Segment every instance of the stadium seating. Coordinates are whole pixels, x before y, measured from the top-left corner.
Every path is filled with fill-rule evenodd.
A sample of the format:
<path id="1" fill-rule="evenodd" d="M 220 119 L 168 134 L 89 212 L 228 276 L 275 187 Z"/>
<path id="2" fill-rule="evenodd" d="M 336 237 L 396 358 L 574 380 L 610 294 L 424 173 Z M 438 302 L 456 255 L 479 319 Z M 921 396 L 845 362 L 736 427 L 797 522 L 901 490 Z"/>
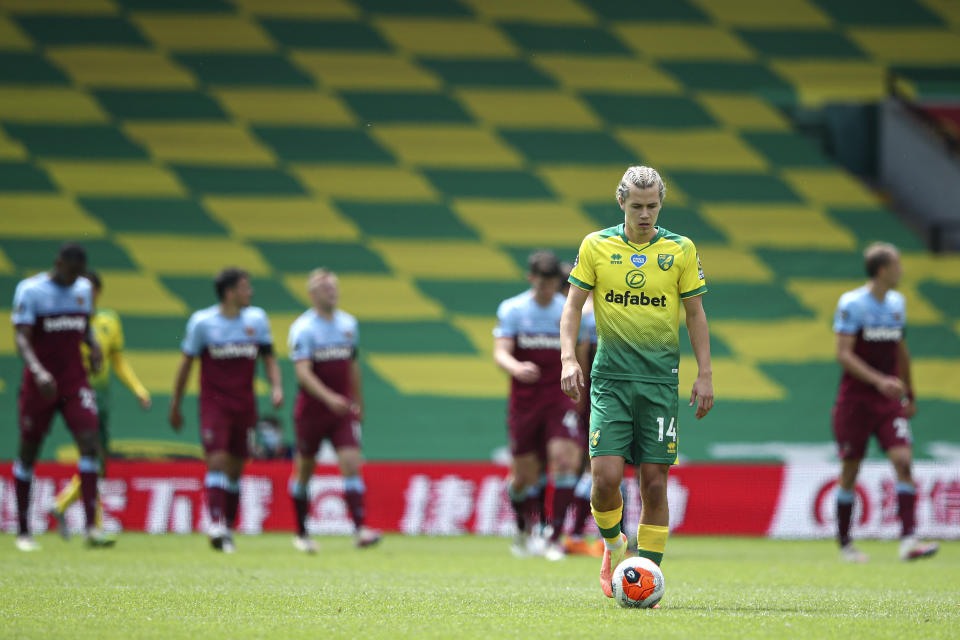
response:
<path id="1" fill-rule="evenodd" d="M 893 65 L 960 66 L 960 12 L 948 0 L 673 0 L 654 4 L 602 0 L 236 0 L 0 0 L 0 307 L 8 309 L 17 280 L 49 265 L 62 240 L 82 240 L 105 283 L 102 305 L 121 313 L 131 362 L 157 400 L 147 415 L 119 388 L 114 393 L 113 433 L 120 452 L 197 452 L 195 427 L 175 436 L 166 425 L 166 405 L 187 313 L 213 303 L 212 275 L 223 265 L 239 264 L 252 272 L 256 304 L 267 308 L 280 346 L 294 317 L 306 306 L 305 274 L 323 264 L 341 276 L 342 307 L 358 316 L 367 395 L 366 452 L 371 459 L 486 459 L 503 444 L 506 378 L 491 362 L 491 330 L 498 301 L 524 289 L 524 261 L 530 250 L 548 246 L 571 260 L 582 235 L 623 220 L 612 197 L 626 165 L 646 162 L 662 170 L 669 188 L 660 224 L 697 241 L 710 289 L 704 303 L 711 321 L 717 407 L 703 424 L 684 412 L 681 453 L 693 459 L 757 455 L 761 443 L 828 443 L 830 406 L 838 376 L 829 321 L 839 293 L 862 282 L 861 248 L 874 239 L 893 241 L 904 250 L 910 341 L 921 411 L 915 422 L 918 456 L 928 456 L 932 443 L 954 439 L 960 392 L 960 257 L 935 257 L 883 202 L 794 128 L 786 114 L 793 107 L 882 99 L 886 70 Z M 8 426 L 0 436 L 5 458 L 13 457 L 19 364 L 8 325 L 0 324 L 0 410 Z M 681 398 L 688 391 L 696 367 L 686 343 L 681 370 Z M 51 458 L 70 438 L 57 428 L 44 454 Z M 294 391 L 291 367 L 284 365 L 289 398 Z"/>

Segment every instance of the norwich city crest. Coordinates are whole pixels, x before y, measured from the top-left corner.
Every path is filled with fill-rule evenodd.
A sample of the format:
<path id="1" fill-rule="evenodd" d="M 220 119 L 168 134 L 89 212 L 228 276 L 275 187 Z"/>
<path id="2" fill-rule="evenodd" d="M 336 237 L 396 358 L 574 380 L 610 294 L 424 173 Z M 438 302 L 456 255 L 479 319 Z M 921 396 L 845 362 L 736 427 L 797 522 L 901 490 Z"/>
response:
<path id="1" fill-rule="evenodd" d="M 600 430 L 596 430 L 591 433 L 591 443 L 594 447 L 598 446 L 600 434 Z"/>
<path id="2" fill-rule="evenodd" d="M 674 255 L 670 254 L 658 254 L 658 264 L 662 271 L 666 271 L 670 269 L 673 264 L 674 260 Z"/>

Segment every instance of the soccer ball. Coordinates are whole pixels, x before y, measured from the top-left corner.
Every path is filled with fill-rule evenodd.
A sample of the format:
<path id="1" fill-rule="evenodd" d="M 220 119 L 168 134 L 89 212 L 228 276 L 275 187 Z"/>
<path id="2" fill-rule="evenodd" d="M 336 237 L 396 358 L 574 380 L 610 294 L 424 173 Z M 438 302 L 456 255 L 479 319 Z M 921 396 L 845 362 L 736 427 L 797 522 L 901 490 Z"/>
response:
<path id="1" fill-rule="evenodd" d="M 657 604 L 662 598 L 664 591 L 664 577 L 660 569 L 652 560 L 642 557 L 632 557 L 626 559 L 618 565 L 613 573 L 612 582 L 613 597 L 621 607 L 635 608 L 650 608 Z"/>

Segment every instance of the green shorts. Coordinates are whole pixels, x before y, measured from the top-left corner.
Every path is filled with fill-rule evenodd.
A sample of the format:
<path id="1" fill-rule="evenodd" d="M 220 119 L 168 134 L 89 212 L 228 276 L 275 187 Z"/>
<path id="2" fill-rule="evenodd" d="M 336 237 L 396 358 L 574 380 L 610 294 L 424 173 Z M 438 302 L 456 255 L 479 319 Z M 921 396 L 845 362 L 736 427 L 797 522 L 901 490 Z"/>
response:
<path id="1" fill-rule="evenodd" d="M 678 455 L 677 428 L 678 398 L 678 386 L 673 384 L 594 378 L 591 382 L 591 413 L 589 431 L 589 456 L 615 455 L 623 457 L 628 464 L 649 463 L 676 464 Z"/>

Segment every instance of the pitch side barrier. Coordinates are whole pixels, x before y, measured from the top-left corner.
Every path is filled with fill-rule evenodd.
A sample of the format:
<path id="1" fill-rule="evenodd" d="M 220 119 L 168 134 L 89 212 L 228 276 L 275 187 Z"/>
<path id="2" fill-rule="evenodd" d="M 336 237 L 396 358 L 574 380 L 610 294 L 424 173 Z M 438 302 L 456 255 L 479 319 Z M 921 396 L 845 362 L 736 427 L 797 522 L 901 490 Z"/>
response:
<path id="1" fill-rule="evenodd" d="M 690 464 L 673 467 L 668 483 L 672 534 L 767 536 L 781 538 L 825 538 L 834 536 L 834 496 L 837 466 L 829 464 Z M 503 487 L 507 468 L 489 463 L 369 462 L 363 470 L 367 491 L 367 523 L 375 528 L 408 534 L 445 535 L 474 534 L 508 536 L 513 530 L 513 515 Z M 101 480 L 105 530 L 159 533 L 185 533 L 204 531 L 207 523 L 203 489 L 204 465 L 198 461 L 159 462 L 139 461 L 113 461 L 108 478 Z M 290 462 L 259 461 L 248 464 L 242 482 L 238 530 L 245 534 L 295 530 L 294 516 L 287 490 Z M 917 532 L 921 537 L 960 539 L 960 463 L 917 462 L 913 473 L 917 484 Z M 855 537 L 895 538 L 899 534 L 895 481 L 887 462 L 864 463 L 856 490 L 853 532 Z M 335 466 L 320 466 L 309 484 L 310 510 L 306 526 L 314 535 L 351 533 L 352 527 L 343 499 L 342 480 Z M 30 514 L 32 531 L 42 533 L 54 525 L 47 514 L 56 494 L 75 472 L 75 466 L 41 462 L 35 469 Z M 15 488 L 9 463 L 0 463 L 0 528 L 12 534 L 16 529 Z M 640 515 L 636 483 L 629 482 L 626 515 L 628 531 L 633 529 Z M 83 511 L 78 502 L 66 512 L 68 524 L 79 532 Z"/>

